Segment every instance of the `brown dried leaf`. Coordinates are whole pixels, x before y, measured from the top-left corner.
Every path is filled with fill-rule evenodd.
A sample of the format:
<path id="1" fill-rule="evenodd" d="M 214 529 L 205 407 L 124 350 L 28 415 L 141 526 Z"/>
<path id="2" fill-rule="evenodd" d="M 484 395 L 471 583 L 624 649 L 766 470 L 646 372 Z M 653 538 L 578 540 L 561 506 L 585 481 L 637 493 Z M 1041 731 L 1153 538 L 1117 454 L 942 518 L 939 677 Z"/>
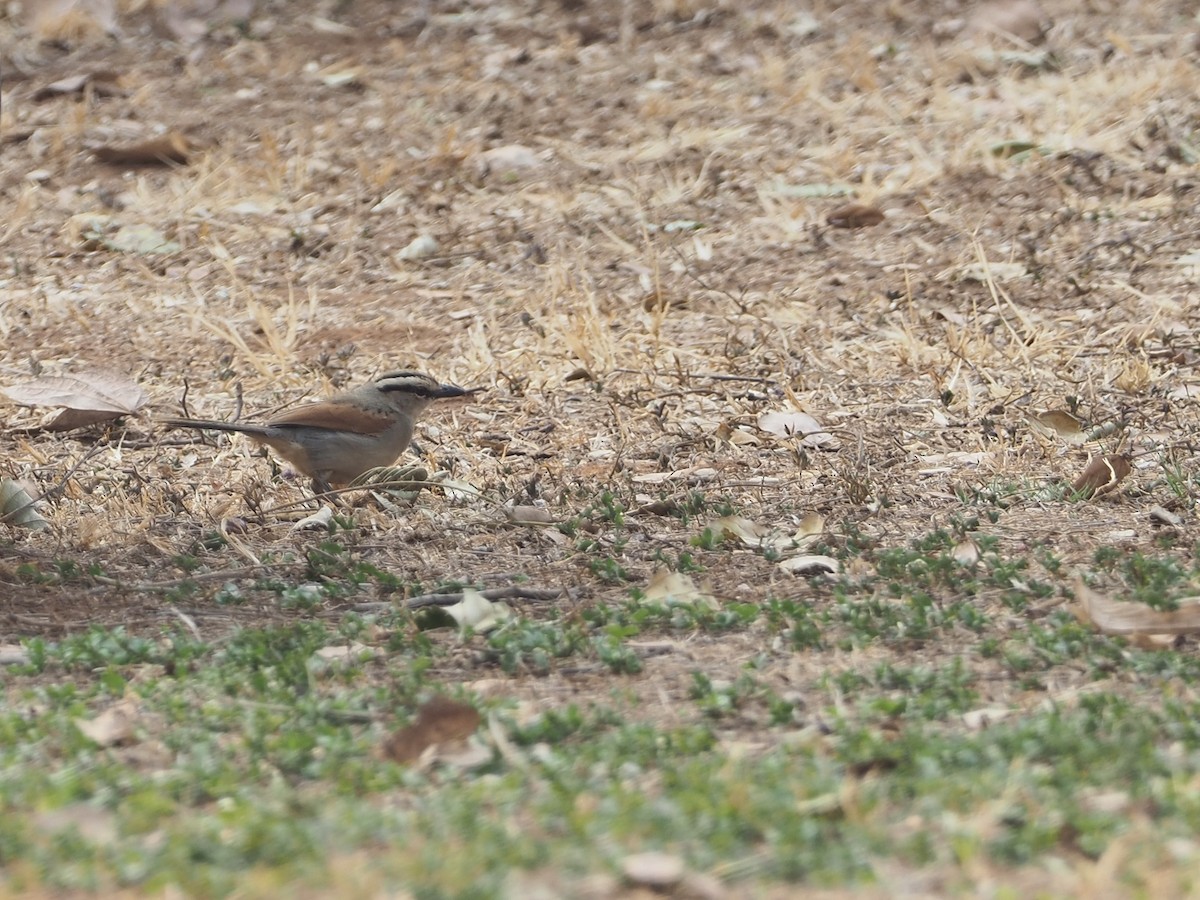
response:
<path id="1" fill-rule="evenodd" d="M 767 412 L 758 417 L 757 424 L 760 429 L 782 438 L 800 437 L 803 445 L 814 448 L 830 444 L 835 438 L 815 418 L 804 412 L 790 410 Z"/>
<path id="2" fill-rule="evenodd" d="M 1114 635 L 1179 635 L 1200 633 L 1200 597 L 1184 598 L 1178 601 L 1178 608 L 1174 610 L 1157 610 L 1138 602 L 1113 600 L 1088 587 L 1081 577 L 1076 575 L 1074 589 L 1076 599 L 1075 614 L 1081 622 L 1093 624 L 1102 633 Z"/>
<path id="3" fill-rule="evenodd" d="M 513 524 L 536 525 L 551 525 L 555 523 L 555 518 L 549 510 L 543 507 L 528 505 L 518 505 L 504 508 L 505 515 Z"/>
<path id="4" fill-rule="evenodd" d="M 331 88 L 338 88 L 361 89 L 364 85 L 365 68 L 358 66 L 346 66 L 338 64 L 326 68 L 315 73 L 315 77 L 325 86 Z"/>
<path id="5" fill-rule="evenodd" d="M 110 71 L 99 71 L 70 76 L 48 84 L 37 90 L 32 97 L 32 101 L 39 102 L 55 97 L 81 93 L 90 85 L 94 96 L 101 97 L 122 96 L 126 93 L 120 88 L 118 75 Z"/>
<path id="6" fill-rule="evenodd" d="M 875 206 L 857 203 L 848 203 L 840 206 L 831 211 L 827 217 L 828 224 L 834 227 L 850 229 L 874 226 L 885 220 L 885 214 Z"/>
<path id="7" fill-rule="evenodd" d="M 93 425 L 119 418 L 121 414 L 107 411 L 68 409 L 62 409 L 56 415 L 39 425 L 37 430 L 49 432 L 60 432 L 89 427 Z"/>
<path id="8" fill-rule="evenodd" d="M 1050 25 L 1049 19 L 1037 3 L 1032 0 L 993 0 L 977 7 L 966 29 L 967 38 L 988 37 L 999 37 L 1034 45 L 1042 40 Z"/>
<path id="9" fill-rule="evenodd" d="M 4 477 L 0 482 L 0 523 L 37 530 L 48 528 L 50 524 L 37 509 L 37 502 L 18 482 Z"/>
<path id="10" fill-rule="evenodd" d="M 679 856 L 655 851 L 649 851 L 627 856 L 622 863 L 622 873 L 626 881 L 630 884 L 649 888 L 657 892 L 669 892 L 684 879 L 687 872 L 684 861 Z"/>
<path id="11" fill-rule="evenodd" d="M 648 603 L 684 603 L 713 610 L 719 609 L 720 605 L 714 597 L 700 589 L 688 575 L 660 568 L 653 575 L 643 595 L 644 601 Z"/>
<path id="12" fill-rule="evenodd" d="M 770 550 L 780 553 L 792 553 L 805 549 L 818 541 L 824 529 L 824 518 L 815 512 L 805 516 L 797 530 L 792 534 L 769 528 L 746 518 L 734 515 L 721 517 L 710 522 L 707 527 L 723 537 L 730 536 L 740 539 L 747 546 L 763 550 Z"/>
<path id="13" fill-rule="evenodd" d="M 739 539 L 748 546 L 759 547 L 764 539 L 769 536 L 769 530 L 746 518 L 733 515 L 721 517 L 712 521 L 708 527 L 722 536 L 730 535 Z"/>
<path id="14" fill-rule="evenodd" d="M 107 164 L 114 165 L 145 166 L 154 165 L 187 164 L 197 145 L 180 132 L 172 130 L 161 136 L 137 143 L 125 145 L 108 145 L 95 148 L 93 152 L 97 159 Z"/>
<path id="15" fill-rule="evenodd" d="M 171 254 L 179 252 L 181 248 L 179 243 L 168 239 L 160 230 L 146 223 L 134 223 L 120 226 L 114 234 L 94 234 L 89 237 L 89 241 L 96 240 L 100 246 L 117 252 L 141 254 Z"/>
<path id="16" fill-rule="evenodd" d="M 1036 431 L 1046 437 L 1057 437 L 1072 445 L 1078 445 L 1084 443 L 1089 438 L 1082 428 L 1082 423 L 1075 416 L 1064 410 L 1048 410 L 1031 416 L 1030 421 Z"/>
<path id="17" fill-rule="evenodd" d="M 1131 471 L 1131 464 L 1125 456 L 1118 454 L 1111 454 L 1106 456 L 1093 458 L 1084 470 L 1071 485 L 1076 494 L 1085 499 L 1112 491 Z"/>
<path id="18" fill-rule="evenodd" d="M 470 627 L 477 633 L 484 633 L 497 627 L 504 621 L 512 617 L 512 612 L 508 605 L 500 601 L 490 601 L 480 592 L 472 588 L 465 588 L 462 592 L 463 600 L 453 605 L 445 608 L 445 612 L 462 628 Z"/>
<path id="19" fill-rule="evenodd" d="M 955 545 L 951 552 L 952 558 L 961 565 L 969 567 L 974 566 L 979 560 L 981 556 L 981 552 L 977 543 L 968 537 Z"/>
<path id="20" fill-rule="evenodd" d="M 487 172 L 494 172 L 502 175 L 524 169 L 533 169 L 542 165 L 542 160 L 531 148 L 522 145 L 513 144 L 496 147 L 482 152 L 477 156 Z"/>
<path id="21" fill-rule="evenodd" d="M 158 4 L 163 22 L 177 40 L 186 45 L 196 43 L 205 37 L 211 29 L 240 22 L 249 22 L 255 7 L 253 0 L 172 0 L 172 2 Z"/>
<path id="22" fill-rule="evenodd" d="M 136 382 L 117 372 L 95 370 L 83 376 L 47 376 L 0 389 L 15 403 L 28 407 L 62 407 L 84 413 L 107 413 L 100 421 L 134 413 L 145 405 L 146 395 Z"/>
<path id="23" fill-rule="evenodd" d="M 25 4 L 29 12 L 30 24 L 40 40 L 73 42 L 86 40 L 101 34 L 117 34 L 117 5 L 115 0 L 59 0 L 52 2 L 43 1 Z"/>
<path id="24" fill-rule="evenodd" d="M 90 846 L 96 848 L 115 845 L 122 838 L 116 813 L 110 809 L 87 802 L 78 802 L 51 809 L 41 809 L 32 816 L 32 824 L 41 834 L 54 835 L 69 833 L 75 835 L 75 839 L 83 839 Z"/>
<path id="25" fill-rule="evenodd" d="M 972 731 L 981 731 L 1002 720 L 1012 715 L 1016 711 L 1006 707 L 990 707 L 968 711 L 962 714 L 962 719 L 966 727 Z"/>
<path id="26" fill-rule="evenodd" d="M 812 512 L 805 515 L 793 537 L 798 547 L 803 548 L 817 542 L 824 531 L 825 518 L 818 513 Z"/>
<path id="27" fill-rule="evenodd" d="M 1150 650 L 1163 650 L 1173 648 L 1179 641 L 1181 636 L 1172 634 L 1135 634 L 1128 637 L 1130 643 L 1139 649 Z"/>
<path id="28" fill-rule="evenodd" d="M 27 665 L 31 661 L 29 652 L 23 646 L 16 644 L 0 644 L 0 666 L 9 665 Z"/>
<path id="29" fill-rule="evenodd" d="M 465 740 L 474 732 L 481 722 L 481 718 L 475 707 L 440 696 L 430 700 L 419 709 L 416 719 L 409 725 L 396 731 L 385 740 L 382 749 L 386 758 L 402 764 L 410 764 L 419 760 L 429 748 L 449 742 Z"/>
<path id="30" fill-rule="evenodd" d="M 840 569 L 840 563 L 835 559 L 825 555 L 802 555 L 783 560 L 777 566 L 788 574 L 809 576 L 824 574 L 836 574 Z"/>
<path id="31" fill-rule="evenodd" d="M 50 430 L 65 430 L 134 413 L 147 402 L 146 394 L 135 382 L 121 374 L 97 370 L 82 376 L 47 376 L 3 388 L 3 392 L 16 403 L 28 406 L 58 406 L 67 409 L 47 426 Z"/>
<path id="32" fill-rule="evenodd" d="M 134 738 L 134 726 L 139 716 L 140 709 L 137 700 L 131 697 L 127 697 L 90 719 L 78 718 L 73 722 L 83 735 L 102 747 L 111 747 L 131 743 Z"/>

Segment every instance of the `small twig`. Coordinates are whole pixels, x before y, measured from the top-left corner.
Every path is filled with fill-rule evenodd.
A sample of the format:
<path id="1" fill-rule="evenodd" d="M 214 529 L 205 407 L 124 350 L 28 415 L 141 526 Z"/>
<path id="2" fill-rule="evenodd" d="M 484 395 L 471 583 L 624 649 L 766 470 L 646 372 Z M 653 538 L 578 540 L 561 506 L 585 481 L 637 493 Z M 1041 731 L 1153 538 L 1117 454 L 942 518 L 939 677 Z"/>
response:
<path id="1" fill-rule="evenodd" d="M 447 487 L 442 481 L 422 480 L 402 478 L 394 480 L 374 482 L 352 487 L 333 489 L 317 493 L 310 497 L 277 505 L 260 511 L 259 515 L 264 516 L 281 511 L 306 505 L 314 499 L 320 501 L 325 498 L 330 498 L 345 494 L 365 491 L 384 490 L 391 488 L 416 488 Z M 476 491 L 473 496 L 498 509 L 502 509 L 504 505 L 487 497 L 481 492 Z M 450 489 L 465 493 L 462 489 L 450 485 Z"/>
<path id="2" fill-rule="evenodd" d="M 317 715 L 337 723 L 356 724 L 365 724 L 388 719 L 389 715 L 382 713 L 372 713 L 364 710 L 341 709 L 319 709 L 312 711 Z M 296 712 L 295 707 L 282 704 L 276 704 L 247 700 L 239 700 L 239 704 L 244 707 L 294 716 Z"/>
<path id="3" fill-rule="evenodd" d="M 694 267 L 677 245 L 672 245 L 670 248 L 684 265 L 684 274 L 695 282 L 704 290 L 724 296 L 732 302 L 743 315 L 752 315 L 748 305 L 744 302 L 745 290 L 744 288 L 741 296 L 736 296 L 728 289 L 714 287 L 697 273 Z"/>
<path id="4" fill-rule="evenodd" d="M 367 612 L 401 606 L 408 609 L 414 609 L 432 606 L 451 606 L 463 600 L 463 592 L 435 593 L 414 596 L 400 602 L 378 601 L 356 604 L 352 609 L 357 612 Z M 480 592 L 484 598 L 490 601 L 505 599 L 523 599 L 541 601 L 553 600 L 567 595 L 566 589 L 539 589 L 516 586 L 502 588 L 488 589 Z"/>
<path id="5" fill-rule="evenodd" d="M 716 381 L 745 382 L 775 386 L 779 385 L 777 379 L 755 376 L 746 376 L 718 373 L 700 373 L 684 372 L 683 377 L 687 379 L 707 379 Z M 645 375 L 644 371 L 625 368 L 616 368 L 610 371 L 616 373 L 638 375 Z"/>
<path id="6" fill-rule="evenodd" d="M 187 627 L 197 642 L 203 642 L 200 632 L 193 618 L 173 606 L 168 606 L 167 610 L 181 621 L 183 625 Z"/>
<path id="7" fill-rule="evenodd" d="M 285 569 L 295 563 L 280 563 L 278 564 L 264 564 L 234 569 L 219 570 L 186 576 L 182 578 L 159 582 L 130 582 L 108 576 L 93 575 L 91 579 L 106 587 L 118 587 L 124 590 L 151 593 L 174 589 L 189 583 L 199 583 L 249 577 L 255 570 L 266 570 Z"/>

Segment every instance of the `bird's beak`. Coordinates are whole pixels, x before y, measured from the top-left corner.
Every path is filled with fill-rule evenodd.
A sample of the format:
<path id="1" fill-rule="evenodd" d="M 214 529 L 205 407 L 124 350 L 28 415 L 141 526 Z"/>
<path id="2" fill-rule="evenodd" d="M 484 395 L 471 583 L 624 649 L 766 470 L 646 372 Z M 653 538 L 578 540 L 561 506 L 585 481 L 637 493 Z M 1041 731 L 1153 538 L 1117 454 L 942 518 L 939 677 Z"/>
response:
<path id="1" fill-rule="evenodd" d="M 440 384 L 432 396 L 436 399 L 449 399 L 469 395 L 475 392 L 455 385 L 447 384 Z"/>

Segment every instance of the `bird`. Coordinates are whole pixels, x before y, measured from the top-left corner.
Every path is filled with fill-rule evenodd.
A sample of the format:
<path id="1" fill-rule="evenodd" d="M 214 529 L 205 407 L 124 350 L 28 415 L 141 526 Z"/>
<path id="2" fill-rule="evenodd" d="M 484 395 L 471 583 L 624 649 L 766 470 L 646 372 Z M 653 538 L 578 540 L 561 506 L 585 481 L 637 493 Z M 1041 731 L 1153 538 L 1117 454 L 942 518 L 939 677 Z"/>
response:
<path id="1" fill-rule="evenodd" d="M 174 417 L 161 420 L 166 427 L 241 433 L 266 446 L 312 480 L 314 491 L 322 494 L 336 485 L 346 485 L 368 470 L 392 464 L 409 445 L 417 418 L 435 400 L 465 396 L 473 392 L 452 384 L 444 384 L 417 370 L 400 370 L 381 375 L 369 383 L 324 399 L 287 409 L 260 424 Z"/>

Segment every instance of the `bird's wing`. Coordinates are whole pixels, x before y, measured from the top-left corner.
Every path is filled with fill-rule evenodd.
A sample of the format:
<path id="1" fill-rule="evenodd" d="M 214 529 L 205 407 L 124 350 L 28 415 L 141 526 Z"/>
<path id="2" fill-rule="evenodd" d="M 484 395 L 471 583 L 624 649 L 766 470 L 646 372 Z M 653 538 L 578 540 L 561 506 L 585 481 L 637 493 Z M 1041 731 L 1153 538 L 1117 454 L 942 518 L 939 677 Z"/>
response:
<path id="1" fill-rule="evenodd" d="M 322 401 L 300 406 L 284 411 L 271 419 L 268 424 L 273 427 L 303 427 L 342 431 L 365 435 L 375 435 L 383 432 L 392 424 L 393 418 L 378 412 L 372 412 L 355 405 Z"/>

